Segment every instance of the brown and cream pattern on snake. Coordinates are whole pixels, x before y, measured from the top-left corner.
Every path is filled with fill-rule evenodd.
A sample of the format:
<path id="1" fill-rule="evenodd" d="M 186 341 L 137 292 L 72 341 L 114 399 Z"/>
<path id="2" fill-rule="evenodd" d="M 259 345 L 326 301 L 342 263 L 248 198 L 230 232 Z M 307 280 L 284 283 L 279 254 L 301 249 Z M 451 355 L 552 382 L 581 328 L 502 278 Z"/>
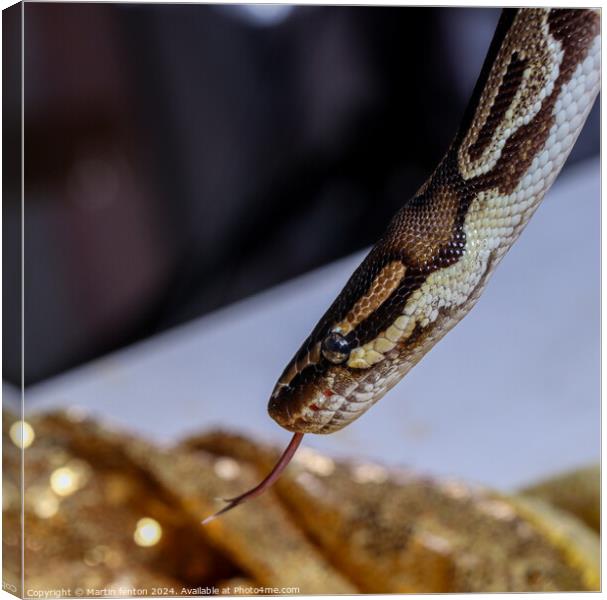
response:
<path id="1" fill-rule="evenodd" d="M 503 12 L 485 64 L 458 134 L 433 175 L 394 217 L 387 230 L 356 271 L 282 374 L 269 401 L 269 414 L 289 431 L 304 433 L 330 433 L 347 426 L 381 398 L 474 306 L 495 267 L 523 230 L 565 162 L 600 88 L 600 12 L 581 9 L 508 9 Z"/>
<path id="2" fill-rule="evenodd" d="M 291 361 L 276 384 L 269 403 L 269 414 L 283 427 L 296 433 L 273 470 L 258 486 L 231 500 L 205 523 L 264 492 L 276 480 L 294 454 L 305 433 L 331 434 L 357 419 L 399 381 L 474 305 L 499 261 L 517 239 L 561 169 L 594 102 L 600 87 L 600 13 L 596 10 L 574 9 L 505 9 L 460 129 L 434 174 L 401 209 Z"/>

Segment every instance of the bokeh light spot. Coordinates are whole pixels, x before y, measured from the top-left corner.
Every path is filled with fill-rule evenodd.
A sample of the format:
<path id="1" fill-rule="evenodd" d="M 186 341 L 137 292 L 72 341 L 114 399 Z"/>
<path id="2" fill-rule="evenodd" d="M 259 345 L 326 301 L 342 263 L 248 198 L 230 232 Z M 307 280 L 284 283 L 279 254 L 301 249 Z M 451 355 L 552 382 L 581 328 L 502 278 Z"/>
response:
<path id="1" fill-rule="evenodd" d="M 67 467 L 61 467 L 53 471 L 50 477 L 50 484 L 53 491 L 60 496 L 66 496 L 75 492 L 79 488 L 79 483 L 77 475 L 71 468 L 66 466 Z"/>
<path id="2" fill-rule="evenodd" d="M 33 427 L 25 421 L 18 420 L 12 424 L 9 430 L 9 435 L 13 443 L 20 448 L 26 448 L 32 445 L 35 438 L 35 433 Z"/>
<path id="3" fill-rule="evenodd" d="M 136 528 L 134 534 L 134 540 L 137 545 L 147 547 L 152 546 L 158 543 L 162 536 L 162 527 L 156 520 L 148 517 L 144 517 L 137 522 Z"/>

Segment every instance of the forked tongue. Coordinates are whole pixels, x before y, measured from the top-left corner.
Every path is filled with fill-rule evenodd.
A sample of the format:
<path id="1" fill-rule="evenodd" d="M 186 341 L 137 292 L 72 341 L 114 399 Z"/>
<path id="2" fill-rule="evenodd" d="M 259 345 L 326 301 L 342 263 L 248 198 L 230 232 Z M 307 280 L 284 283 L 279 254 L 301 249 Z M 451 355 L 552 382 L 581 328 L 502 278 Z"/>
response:
<path id="1" fill-rule="evenodd" d="M 228 499 L 224 499 L 228 504 L 212 515 L 203 520 L 201 524 L 205 525 L 221 515 L 231 510 L 237 506 L 254 498 L 262 494 L 276 482 L 295 454 L 303 438 L 304 433 L 295 433 L 278 461 L 271 471 L 258 485 L 246 492 L 234 498 Z"/>

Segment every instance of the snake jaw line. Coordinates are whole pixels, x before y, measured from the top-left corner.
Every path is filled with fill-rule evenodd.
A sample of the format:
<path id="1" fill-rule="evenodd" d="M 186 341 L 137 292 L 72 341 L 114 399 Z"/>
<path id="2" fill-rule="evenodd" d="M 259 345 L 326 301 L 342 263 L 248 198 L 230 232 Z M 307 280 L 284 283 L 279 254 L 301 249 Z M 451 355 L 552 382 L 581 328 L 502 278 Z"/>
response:
<path id="1" fill-rule="evenodd" d="M 256 486 L 240 495 L 230 499 L 224 499 L 228 504 L 218 511 L 201 521 L 202 526 L 206 525 L 221 515 L 246 502 L 262 494 L 274 484 L 291 461 L 303 439 L 304 433 L 298 432 L 292 436 L 291 440 L 279 459 L 268 475 Z"/>

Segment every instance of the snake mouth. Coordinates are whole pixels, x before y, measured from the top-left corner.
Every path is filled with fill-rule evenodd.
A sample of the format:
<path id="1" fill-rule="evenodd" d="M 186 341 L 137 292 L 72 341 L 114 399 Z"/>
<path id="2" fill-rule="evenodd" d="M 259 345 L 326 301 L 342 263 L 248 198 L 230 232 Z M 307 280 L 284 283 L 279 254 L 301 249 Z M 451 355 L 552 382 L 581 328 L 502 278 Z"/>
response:
<path id="1" fill-rule="evenodd" d="M 272 395 L 268 405 L 268 413 L 279 425 L 291 432 L 312 433 L 326 433 L 326 427 L 333 419 L 337 411 L 345 401 L 344 397 L 334 394 L 329 398 L 321 393 L 312 385 L 300 387 L 295 387 L 279 384 Z"/>
<path id="2" fill-rule="evenodd" d="M 272 419 L 284 428 L 290 431 L 294 431 L 292 423 L 293 423 L 292 415 L 291 414 L 288 401 L 285 401 L 281 394 L 275 390 L 270 399 L 268 405 L 268 413 Z"/>
<path id="3" fill-rule="evenodd" d="M 315 432 L 315 429 L 311 428 L 302 417 L 302 412 L 306 405 L 306 399 L 301 390 L 287 385 L 278 385 L 270 399 L 268 406 L 268 412 L 271 418 L 277 422 L 282 427 L 292 432 L 305 432 L 303 433 Z"/>

